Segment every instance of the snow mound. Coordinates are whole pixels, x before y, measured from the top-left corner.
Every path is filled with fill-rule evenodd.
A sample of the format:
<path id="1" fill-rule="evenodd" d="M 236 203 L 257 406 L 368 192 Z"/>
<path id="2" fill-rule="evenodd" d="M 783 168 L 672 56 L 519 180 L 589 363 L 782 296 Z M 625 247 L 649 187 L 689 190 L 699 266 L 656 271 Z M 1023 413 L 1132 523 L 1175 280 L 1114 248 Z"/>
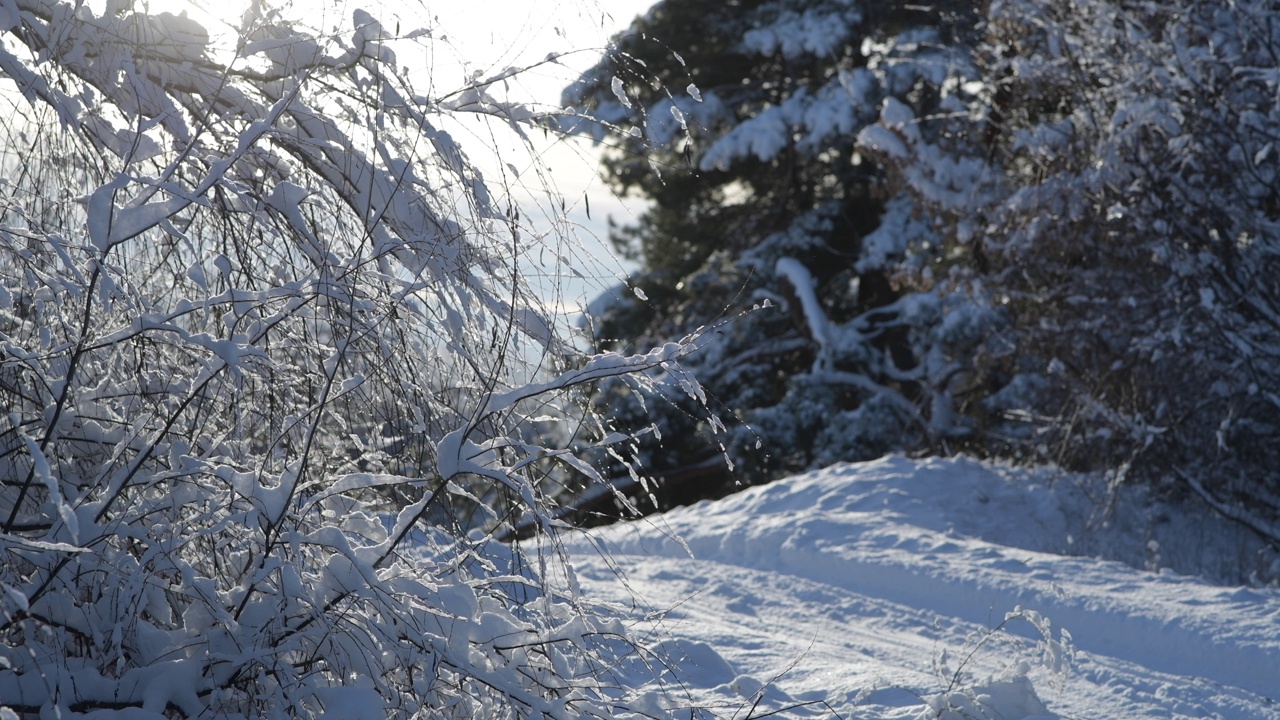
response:
<path id="1" fill-rule="evenodd" d="M 684 701 L 693 716 L 775 712 L 793 716 L 883 718 L 1055 718 L 1059 717 L 1280 719 L 1280 593 L 1273 587 L 1232 587 L 1170 571 L 1167 566 L 1200 567 L 1210 558 L 1247 555 L 1240 532 L 1216 518 L 1120 498 L 1104 513 L 1094 480 L 1047 471 L 1023 471 L 967 459 L 887 460 L 839 466 L 744 491 L 725 499 L 589 533 L 580 546 L 578 573 L 588 595 L 634 615 L 655 638 L 676 638 L 692 651 Z M 1183 555 L 1154 537 L 1167 524 L 1195 539 Z M 1139 552 L 1139 565 L 1072 555 L 1075 551 L 1122 557 Z M 1163 551 L 1153 563 L 1152 541 Z"/>

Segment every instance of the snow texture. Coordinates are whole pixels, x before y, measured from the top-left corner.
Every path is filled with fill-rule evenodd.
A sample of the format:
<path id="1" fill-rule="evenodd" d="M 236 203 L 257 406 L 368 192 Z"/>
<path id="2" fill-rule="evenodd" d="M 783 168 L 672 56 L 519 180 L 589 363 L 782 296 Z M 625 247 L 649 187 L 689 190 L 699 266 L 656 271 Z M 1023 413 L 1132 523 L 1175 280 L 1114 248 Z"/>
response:
<path id="1" fill-rule="evenodd" d="M 1166 563 L 1212 572 L 1210 557 L 1253 556 L 1253 562 L 1280 562 L 1222 518 L 1163 506 L 1140 496 L 1122 496 L 1110 517 L 1093 502 L 1101 479 L 1013 469 L 964 459 L 915 461 L 891 458 L 863 464 L 837 466 L 633 523 L 595 531 L 579 550 L 603 553 L 576 566 L 587 596 L 638 609 L 656 639 L 655 654 L 680 649 L 679 672 L 695 700 L 729 715 L 760 702 L 751 716 L 782 709 L 784 716 L 866 718 L 1206 718 L 1272 720 L 1280 717 L 1280 637 L 1280 594 L 1274 586 L 1232 587 L 1168 570 Z M 1147 569 L 1076 553 L 1098 553 L 1114 558 L 1146 558 Z"/>
<path id="2" fill-rule="evenodd" d="M 846 7 L 827 12 L 810 9 L 802 13 L 786 10 L 770 25 L 749 31 L 743 37 L 743 49 L 764 55 L 780 54 L 789 60 L 808 54 L 820 56 L 831 55 L 843 44 L 861 21 L 861 12 L 855 7 Z"/>

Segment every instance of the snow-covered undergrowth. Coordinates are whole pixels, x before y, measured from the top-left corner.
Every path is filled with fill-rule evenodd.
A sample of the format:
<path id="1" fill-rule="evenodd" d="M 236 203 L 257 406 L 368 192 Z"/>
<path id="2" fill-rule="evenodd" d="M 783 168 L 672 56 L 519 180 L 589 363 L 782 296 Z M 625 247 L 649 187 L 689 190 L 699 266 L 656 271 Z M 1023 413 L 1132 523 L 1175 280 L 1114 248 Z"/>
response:
<path id="1" fill-rule="evenodd" d="M 629 440 L 623 433 L 542 434 L 577 388 L 606 378 L 651 373 L 695 395 L 698 387 L 676 364 L 693 343 L 668 343 L 647 354 L 579 357 L 552 300 L 533 292 L 524 275 L 532 265 L 549 279 L 567 272 L 574 239 L 529 225 L 530 214 L 564 212 L 540 168 L 508 168 L 494 184 L 468 159 L 458 115 L 521 140 L 537 121 L 532 112 L 495 96 L 519 68 L 447 82 L 397 58 L 432 56 L 434 27 L 386 26 L 360 8 L 323 30 L 290 21 L 269 4 L 253 3 L 224 47 L 195 19 L 169 12 L 135 12 L 131 3 L 19 0 L 0 6 L 0 464 L 0 715 L 49 718 L 560 718 L 652 716 L 659 700 L 644 681 L 620 681 L 611 671 L 632 648 L 620 622 L 581 604 L 559 553 L 500 546 L 484 533 L 522 518 L 531 526 L 548 525 L 565 476 L 600 477 L 576 452 Z M 404 554 L 428 528 L 443 530 L 430 563 Z M 544 188 L 544 207 L 516 206 L 515 187 Z M 577 413 L 574 427 L 601 429 Z"/>
<path id="2" fill-rule="evenodd" d="M 652 652 L 667 655 L 700 706 L 733 717 L 759 717 L 779 709 L 796 716 L 856 718 L 1205 718 L 1274 720 L 1280 716 L 1280 592 L 1272 585 L 1243 586 L 1214 582 L 1235 573 L 1276 573 L 1276 554 L 1221 517 L 1195 509 L 1164 506 L 1123 488 L 1108 502 L 1104 480 L 1045 471 L 1024 471 L 962 459 L 916 461 L 892 458 L 869 463 L 837 466 L 651 518 L 591 532 L 576 543 L 578 575 L 588 595 L 632 616 L 637 629 L 651 634 Z"/>

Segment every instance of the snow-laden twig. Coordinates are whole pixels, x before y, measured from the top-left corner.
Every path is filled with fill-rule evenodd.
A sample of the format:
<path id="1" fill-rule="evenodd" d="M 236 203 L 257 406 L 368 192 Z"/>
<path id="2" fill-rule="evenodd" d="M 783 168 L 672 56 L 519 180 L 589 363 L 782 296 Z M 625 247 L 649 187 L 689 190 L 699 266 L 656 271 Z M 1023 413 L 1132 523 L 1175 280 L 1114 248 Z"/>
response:
<path id="1" fill-rule="evenodd" d="M 570 440 L 533 432 L 545 418 L 561 418 L 578 390 L 611 377 L 670 383 L 704 402 L 698 383 L 678 365 L 697 338 L 632 357 L 607 354 L 582 359 L 524 278 L 531 229 L 505 208 L 447 127 L 455 113 L 488 114 L 519 138 L 532 120 L 482 84 L 454 97 L 430 97 L 397 64 L 397 50 L 430 34 L 390 35 L 370 13 L 357 9 L 345 34 L 320 36 L 250 9 L 235 53 L 216 52 L 204 27 L 184 16 L 51 0 L 16 0 L 0 8 L 0 71 L 17 84 L 27 104 L 0 128 L 7 182 L 0 184 L 0 516 L 0 714 L 156 717 L 669 717 L 661 679 L 616 670 L 633 647 L 617 618 L 582 601 L 561 549 L 490 543 L 506 516 L 519 512 L 554 523 L 556 467 L 603 482 L 603 475 Z M 626 454 L 632 438 L 604 432 L 594 445 Z"/>

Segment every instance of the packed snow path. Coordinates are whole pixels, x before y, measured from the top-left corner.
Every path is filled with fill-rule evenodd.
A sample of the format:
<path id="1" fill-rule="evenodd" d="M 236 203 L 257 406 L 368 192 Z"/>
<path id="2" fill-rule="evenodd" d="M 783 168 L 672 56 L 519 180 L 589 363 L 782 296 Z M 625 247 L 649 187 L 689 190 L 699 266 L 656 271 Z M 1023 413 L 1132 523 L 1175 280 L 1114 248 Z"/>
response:
<path id="1" fill-rule="evenodd" d="M 1165 718 L 1280 719 L 1280 593 L 1273 587 L 1230 587 L 1166 570 L 1150 572 L 1118 562 L 1047 552 L 1063 545 L 1083 550 L 1102 544 L 1122 558 L 1128 545 L 1139 545 L 1152 567 L 1161 566 L 1159 528 L 1164 528 L 1164 562 L 1205 563 L 1230 555 L 1235 565 L 1274 560 L 1216 518 L 1115 511 L 1109 526 L 1098 518 L 1096 504 L 1078 483 L 961 460 L 912 461 L 893 458 L 801 476 L 651 519 L 597 531 L 578 545 L 576 565 L 587 595 L 648 615 L 636 628 L 647 633 L 653 650 L 671 663 L 689 692 L 683 702 L 717 705 L 721 714 L 751 717 L 795 705 L 787 714 L 852 718 Z M 1041 625 L 1017 617 L 993 634 L 1008 613 L 1020 608 Z"/>

